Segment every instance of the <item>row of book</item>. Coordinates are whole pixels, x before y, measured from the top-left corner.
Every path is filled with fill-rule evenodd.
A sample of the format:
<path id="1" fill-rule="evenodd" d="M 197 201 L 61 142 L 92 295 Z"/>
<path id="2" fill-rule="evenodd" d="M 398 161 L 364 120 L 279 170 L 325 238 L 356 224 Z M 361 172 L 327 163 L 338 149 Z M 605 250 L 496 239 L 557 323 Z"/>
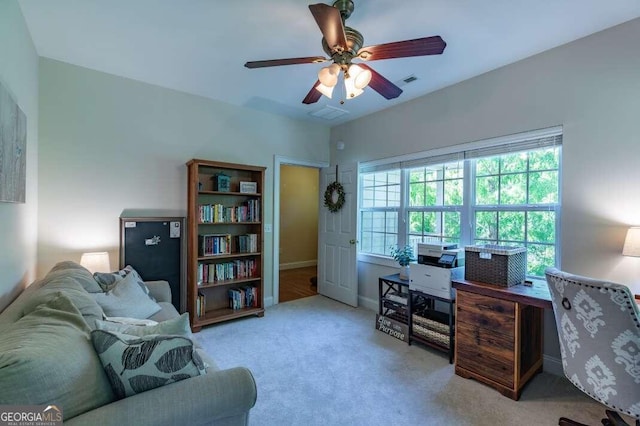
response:
<path id="1" fill-rule="evenodd" d="M 247 201 L 241 205 L 235 206 L 225 206 L 221 204 L 205 204 L 199 205 L 199 219 L 201 223 L 255 222 L 260 222 L 260 201 L 255 199 Z"/>
<path id="2" fill-rule="evenodd" d="M 199 256 L 207 256 L 223 254 L 240 253 L 254 253 L 258 252 L 259 242 L 257 234 L 248 234 L 233 236 L 229 234 L 204 234 L 198 236 L 198 252 Z"/>
<path id="3" fill-rule="evenodd" d="M 207 234 L 198 236 L 199 246 L 199 256 L 205 256 L 221 254 L 230 254 L 232 251 L 231 234 Z"/>
<path id="4" fill-rule="evenodd" d="M 241 259 L 233 261 L 220 263 L 200 263 L 198 266 L 198 285 L 206 284 L 221 281 L 247 278 L 251 278 L 258 275 L 258 261 L 255 259 Z"/>
<path id="5" fill-rule="evenodd" d="M 232 309 L 240 309 L 248 307 L 258 307 L 258 288 L 251 286 L 244 286 L 246 287 L 233 288 L 228 290 L 229 298 L 229 307 Z"/>

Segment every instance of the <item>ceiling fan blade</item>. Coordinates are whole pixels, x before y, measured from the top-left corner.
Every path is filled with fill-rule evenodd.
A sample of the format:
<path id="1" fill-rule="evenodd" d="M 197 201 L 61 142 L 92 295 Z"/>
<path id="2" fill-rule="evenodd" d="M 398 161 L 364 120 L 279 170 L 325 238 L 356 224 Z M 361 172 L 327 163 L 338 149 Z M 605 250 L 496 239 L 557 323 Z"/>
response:
<path id="1" fill-rule="evenodd" d="M 316 82 L 303 100 L 302 103 L 306 104 L 310 104 L 315 103 L 319 100 L 322 95 L 323 94 L 319 91 L 315 89 L 320 83 L 319 79 Z"/>
<path id="2" fill-rule="evenodd" d="M 321 63 L 326 61 L 329 59 L 319 56 L 309 57 L 294 58 L 280 59 L 270 60 L 254 61 L 246 62 L 245 67 L 252 69 L 257 68 L 277 66 L 288 65 L 304 64 L 313 63 Z"/>
<path id="3" fill-rule="evenodd" d="M 367 69 L 372 73 L 372 77 L 368 85 L 370 87 L 381 95 L 387 99 L 392 99 L 396 98 L 403 92 L 400 88 L 367 65 L 359 62 L 358 66 Z"/>
<path id="4" fill-rule="evenodd" d="M 343 23 L 340 12 L 337 8 L 324 4 L 321 3 L 308 6 L 315 19 L 322 33 L 327 44 L 332 51 L 332 52 L 347 50 L 347 42 Z"/>
<path id="5" fill-rule="evenodd" d="M 434 36 L 416 39 L 363 47 L 358 52 L 357 56 L 361 59 L 367 61 L 407 57 L 443 54 L 446 44 L 440 36 Z"/>

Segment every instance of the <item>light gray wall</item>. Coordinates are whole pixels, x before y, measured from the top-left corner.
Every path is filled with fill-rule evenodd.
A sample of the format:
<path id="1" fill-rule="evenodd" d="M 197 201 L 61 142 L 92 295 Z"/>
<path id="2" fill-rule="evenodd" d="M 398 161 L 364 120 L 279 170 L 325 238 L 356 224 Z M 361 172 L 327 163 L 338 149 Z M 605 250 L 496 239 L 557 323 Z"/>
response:
<path id="1" fill-rule="evenodd" d="M 34 277 L 36 261 L 37 223 L 38 200 L 37 195 L 38 145 L 38 57 L 17 1 L 2 0 L 0 4 L 0 81 L 4 87 L 8 89 L 27 118 L 26 175 L 26 199 L 24 204 L 0 203 L 0 272 L 0 311 L 16 296 L 18 292 L 32 281 Z"/>
<path id="2" fill-rule="evenodd" d="M 411 153 L 525 131 L 559 125 L 564 127 L 562 167 L 561 267 L 570 272 L 613 280 L 629 285 L 634 293 L 640 293 L 640 258 L 622 257 L 621 252 L 627 226 L 640 224 L 640 76 L 640 18 L 626 23 L 381 112 L 334 128 L 331 133 L 332 162 L 364 161 Z M 377 299 L 377 277 L 383 272 L 394 273 L 393 269 L 360 264 L 359 269 L 359 292 L 361 297 Z M 336 151 L 336 141 L 345 142 L 344 150 Z"/>
<path id="3" fill-rule="evenodd" d="M 273 224 L 273 168 L 274 154 L 304 160 L 329 161 L 329 129 L 158 87 L 42 58 L 40 64 L 40 201 L 38 257 L 38 274 L 42 275 L 57 262 L 66 259 L 78 261 L 84 251 L 109 251 L 112 270 L 118 266 L 119 218 L 124 209 L 162 210 L 186 215 L 187 180 L 185 163 L 192 158 L 251 164 L 267 167 L 264 198 L 265 204 L 264 221 Z M 265 271 L 273 270 L 272 234 L 265 234 Z M 271 274 L 265 274 L 265 298 L 272 296 Z"/>
<path id="4" fill-rule="evenodd" d="M 640 293 L 640 259 L 620 256 L 627 226 L 640 224 L 640 119 L 640 108 L 640 18 L 629 22 L 384 111 L 334 128 L 331 133 L 332 162 L 365 161 L 421 151 L 562 124 L 564 130 L 562 168 L 561 266 L 568 271 L 619 281 L 630 286 L 635 293 Z M 374 298 L 377 286 L 366 273 L 361 277 L 360 295 Z M 337 140 L 345 141 L 345 148 L 341 151 L 334 149 Z"/>

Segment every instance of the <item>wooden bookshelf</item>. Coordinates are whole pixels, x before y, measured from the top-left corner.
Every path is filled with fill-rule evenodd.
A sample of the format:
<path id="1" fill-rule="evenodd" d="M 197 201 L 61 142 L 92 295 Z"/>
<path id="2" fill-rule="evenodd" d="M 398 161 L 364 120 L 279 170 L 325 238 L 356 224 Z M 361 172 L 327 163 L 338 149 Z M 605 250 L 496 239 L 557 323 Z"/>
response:
<path id="1" fill-rule="evenodd" d="M 187 307 L 190 317 L 192 330 L 197 333 L 203 326 L 248 316 L 264 316 L 263 206 L 264 167 L 194 159 L 187 163 L 188 174 L 187 291 Z M 232 310 L 229 299 L 229 290 L 253 287 L 258 290 L 253 304 Z M 240 191 L 240 182 L 255 182 L 256 192 L 246 193 Z M 230 235 L 223 243 L 211 238 L 199 238 L 199 236 L 215 236 Z M 215 252 L 221 248 L 212 244 L 231 244 L 223 253 Z M 199 294 L 204 296 L 204 310 L 199 309 Z M 229 191 L 218 191 L 218 186 Z"/>

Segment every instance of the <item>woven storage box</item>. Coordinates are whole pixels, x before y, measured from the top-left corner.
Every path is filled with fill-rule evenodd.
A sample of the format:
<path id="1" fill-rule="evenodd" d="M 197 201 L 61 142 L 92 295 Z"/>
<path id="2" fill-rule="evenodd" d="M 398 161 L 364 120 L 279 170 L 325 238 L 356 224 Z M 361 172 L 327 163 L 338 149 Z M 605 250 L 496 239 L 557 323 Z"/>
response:
<path id="1" fill-rule="evenodd" d="M 465 280 L 484 282 L 497 285 L 507 287 L 523 283 L 525 279 L 526 271 L 526 248 L 522 247 L 494 245 L 465 246 Z"/>

